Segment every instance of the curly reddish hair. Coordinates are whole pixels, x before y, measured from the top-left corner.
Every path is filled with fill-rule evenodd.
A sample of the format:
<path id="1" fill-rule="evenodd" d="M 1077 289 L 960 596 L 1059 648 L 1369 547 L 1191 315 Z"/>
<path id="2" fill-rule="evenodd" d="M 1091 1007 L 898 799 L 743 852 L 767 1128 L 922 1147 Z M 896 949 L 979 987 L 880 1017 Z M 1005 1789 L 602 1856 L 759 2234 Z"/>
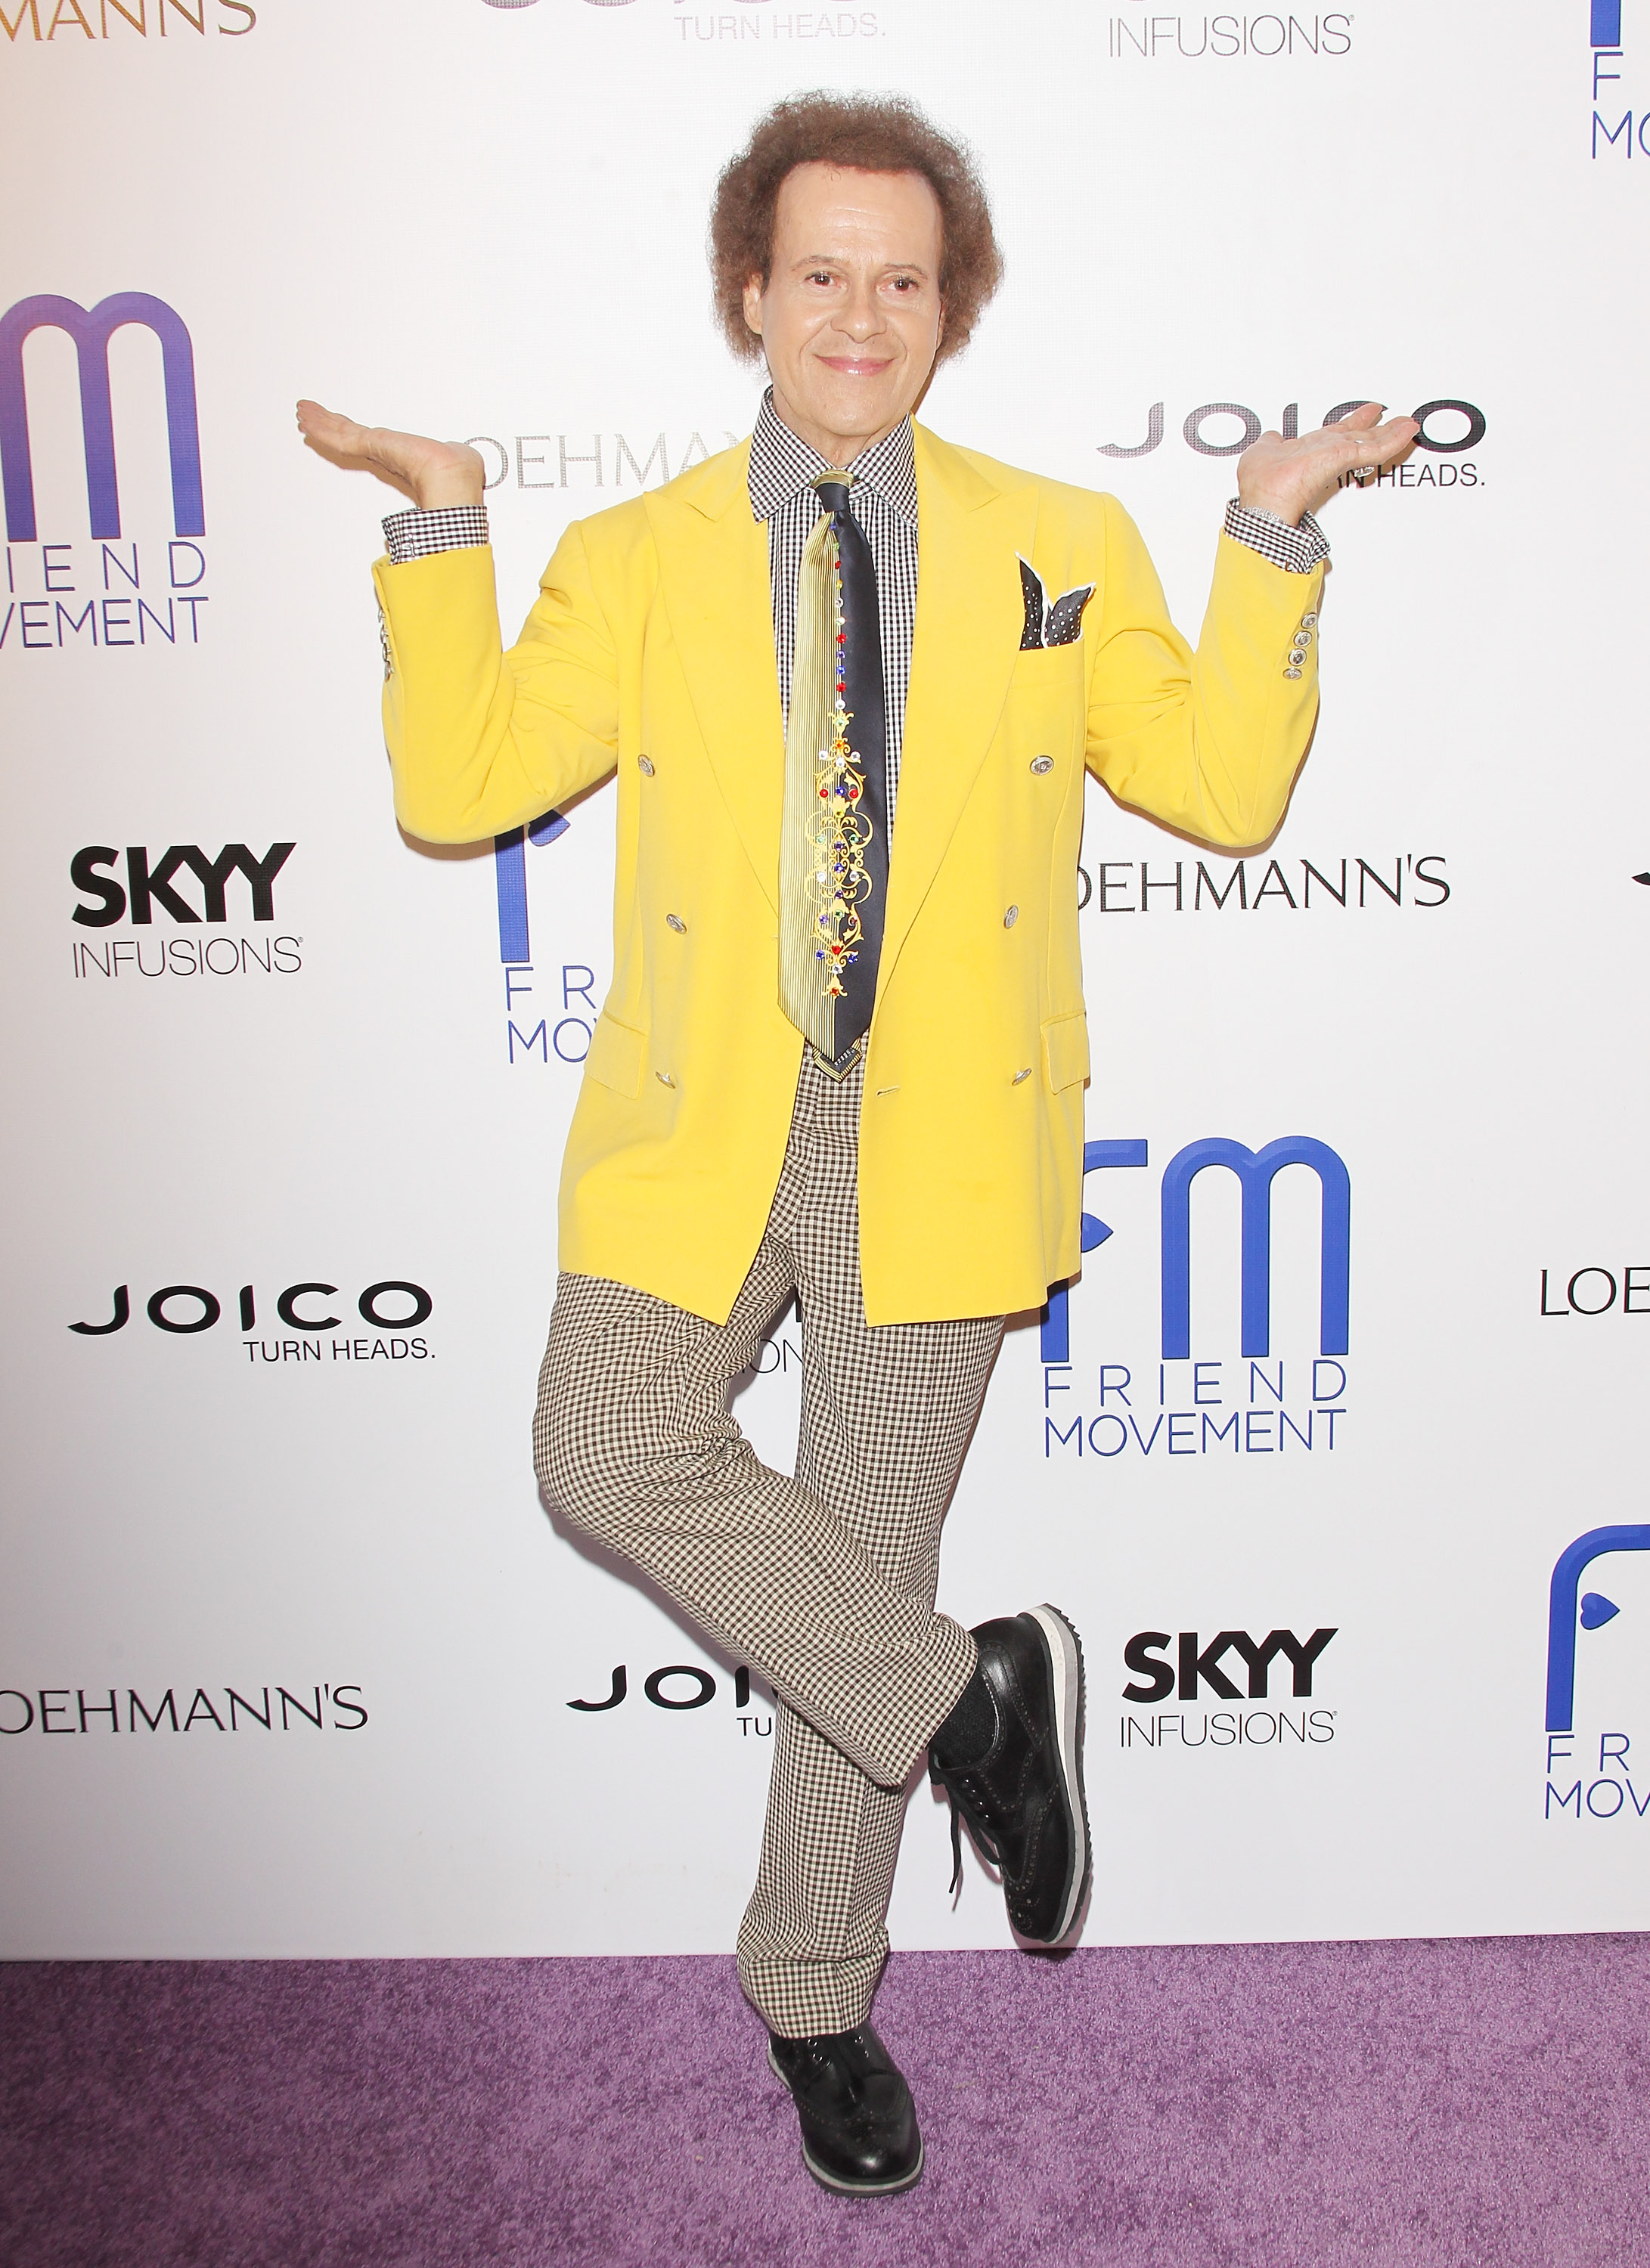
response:
<path id="1" fill-rule="evenodd" d="M 744 150 L 729 163 L 719 177 L 711 222 L 710 244 L 716 315 L 733 352 L 745 360 L 760 359 L 761 341 L 744 320 L 743 293 L 749 277 L 760 276 L 764 290 L 770 276 L 776 206 L 781 187 L 792 170 L 809 162 L 881 173 L 917 173 L 928 181 L 939 202 L 943 226 L 939 284 L 945 320 L 938 360 L 961 352 L 1002 277 L 1003 265 L 984 190 L 968 150 L 934 126 L 913 103 L 901 96 L 821 91 L 787 97 L 759 119 Z"/>

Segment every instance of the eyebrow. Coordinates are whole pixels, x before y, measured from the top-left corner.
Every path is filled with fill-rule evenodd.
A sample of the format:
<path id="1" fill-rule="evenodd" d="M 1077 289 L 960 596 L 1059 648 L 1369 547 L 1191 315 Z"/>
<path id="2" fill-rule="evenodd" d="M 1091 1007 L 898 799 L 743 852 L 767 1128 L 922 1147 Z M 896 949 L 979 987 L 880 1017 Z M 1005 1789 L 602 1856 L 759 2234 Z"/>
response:
<path id="1" fill-rule="evenodd" d="M 843 255 L 835 254 L 809 254 L 799 257 L 793 264 L 797 269 L 846 264 Z M 884 272 L 909 273 L 930 281 L 930 273 L 922 263 L 913 261 L 897 261 L 885 264 Z"/>

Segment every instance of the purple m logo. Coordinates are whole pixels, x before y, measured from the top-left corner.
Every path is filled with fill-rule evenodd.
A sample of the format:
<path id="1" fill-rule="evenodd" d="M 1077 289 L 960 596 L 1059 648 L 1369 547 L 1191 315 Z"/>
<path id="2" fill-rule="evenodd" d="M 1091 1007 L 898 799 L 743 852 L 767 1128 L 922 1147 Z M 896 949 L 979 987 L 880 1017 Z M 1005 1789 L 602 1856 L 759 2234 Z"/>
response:
<path id="1" fill-rule="evenodd" d="M 123 292 L 107 297 L 90 311 L 61 296 L 43 294 L 18 302 L 0 317 L 0 479 L 3 482 L 7 541 L 29 543 L 38 540 L 31 448 L 23 360 L 23 343 L 34 330 L 50 326 L 66 332 L 77 347 L 92 538 L 117 539 L 122 535 L 108 368 L 108 342 L 113 331 L 127 324 L 144 324 L 158 336 L 161 348 L 176 537 L 194 537 L 205 533 L 192 342 L 183 321 L 168 304 L 144 292 Z"/>

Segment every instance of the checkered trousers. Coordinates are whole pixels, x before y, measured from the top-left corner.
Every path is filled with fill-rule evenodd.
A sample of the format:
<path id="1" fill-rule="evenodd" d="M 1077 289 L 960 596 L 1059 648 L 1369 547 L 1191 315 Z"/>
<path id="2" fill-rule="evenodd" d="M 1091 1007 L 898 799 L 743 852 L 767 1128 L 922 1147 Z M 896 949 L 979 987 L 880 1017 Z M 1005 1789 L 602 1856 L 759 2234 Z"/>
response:
<path id="1" fill-rule="evenodd" d="M 975 1647 L 961 1626 L 934 1611 L 941 1526 L 1001 1338 L 1001 1318 L 871 1328 L 865 1323 L 858 1263 L 858 1129 L 863 1070 L 833 1083 L 807 1050 L 779 1184 L 765 1234 L 727 1323 L 718 1327 L 650 1295 L 605 1279 L 563 1274 L 552 1318 L 534 1425 L 535 1467 L 549 1499 L 575 1525 L 640 1568 L 722 1646 L 765 1677 L 779 1698 L 768 1815 L 757 1882 L 740 1933 L 740 1970 L 747 1993 L 774 2032 L 789 2037 L 851 2029 L 865 2020 L 887 1949 L 886 1922 L 910 1771 L 971 1674 Z M 762 1466 L 727 1410 L 731 1383 L 758 1359 L 762 1333 L 795 1291 L 802 1312 L 803 1403 L 796 1479 Z"/>

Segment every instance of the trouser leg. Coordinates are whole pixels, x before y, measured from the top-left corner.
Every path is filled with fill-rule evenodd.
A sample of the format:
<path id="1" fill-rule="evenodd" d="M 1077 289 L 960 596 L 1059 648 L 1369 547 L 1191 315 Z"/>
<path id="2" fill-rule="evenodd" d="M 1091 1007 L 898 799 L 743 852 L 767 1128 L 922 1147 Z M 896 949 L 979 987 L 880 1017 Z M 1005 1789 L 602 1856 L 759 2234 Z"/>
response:
<path id="1" fill-rule="evenodd" d="M 836 1089 L 808 1061 L 800 1085 L 784 1165 L 766 1234 L 727 1323 L 719 1327 L 633 1288 L 586 1276 L 562 1277 L 541 1373 L 534 1432 L 535 1464 L 544 1491 L 571 1521 L 643 1570 L 730 1652 L 762 1673 L 780 1699 L 874 1783 L 896 1789 L 968 1681 L 976 1654 L 966 1631 L 932 1610 L 933 1579 L 914 1582 L 891 1540 L 903 1513 L 882 1497 L 849 1516 L 802 1474 L 794 1480 L 762 1466 L 727 1410 L 729 1384 L 756 1359 L 762 1331 L 800 1278 L 799 1248 L 813 1274 L 803 1299 L 851 1305 L 864 1338 L 856 1256 L 831 1270 L 817 1256 L 819 1120 L 829 1104 L 858 1108 L 858 1080 Z M 877 1442 L 899 1440 L 897 1413 L 870 1444 L 831 1465 L 832 1487 L 871 1486 L 882 1460 Z M 869 1399 L 843 1403 L 846 1420 L 882 1417 L 874 1387 Z M 832 1187 L 837 1219 L 854 1176 L 839 1164 Z M 817 1392 L 846 1394 L 845 1365 L 837 1361 Z M 829 1438 L 823 1403 L 808 1425 Z"/>
<path id="2" fill-rule="evenodd" d="M 798 1211 L 791 1233 L 802 1315 L 804 1387 L 798 1476 L 916 1613 L 932 1612 L 937 1583 L 941 1524 L 980 1406 L 1002 1332 L 1001 1318 L 871 1328 L 865 1323 L 858 1262 L 857 1077 L 814 1097 L 814 1140 L 807 1204 Z M 904 1789 L 883 1784 L 803 1717 L 781 1705 L 777 1717 L 767 1819 L 758 1879 L 739 1935 L 743 1988 L 774 2031 L 792 2036 L 850 2030 L 865 2020 L 888 1948 L 886 1926 L 905 1801 Z"/>

